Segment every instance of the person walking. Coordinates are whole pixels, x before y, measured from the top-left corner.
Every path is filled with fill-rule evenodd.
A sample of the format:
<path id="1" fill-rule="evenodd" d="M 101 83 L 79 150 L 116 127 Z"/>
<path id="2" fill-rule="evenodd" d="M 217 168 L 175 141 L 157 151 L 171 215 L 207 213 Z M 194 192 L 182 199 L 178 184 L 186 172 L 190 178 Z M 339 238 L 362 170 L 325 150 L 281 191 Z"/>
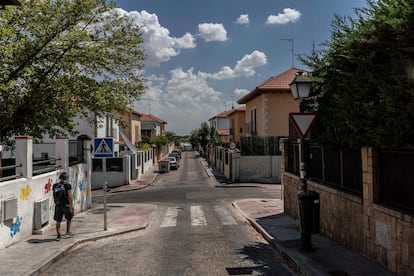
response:
<path id="1" fill-rule="evenodd" d="M 72 237 L 72 233 L 70 232 L 71 226 L 71 222 L 74 215 L 74 207 L 72 193 L 72 188 L 70 184 L 66 182 L 67 176 L 67 172 L 62 172 L 59 177 L 59 182 L 54 184 L 52 188 L 55 205 L 54 215 L 54 219 L 56 222 L 56 228 L 57 236 L 56 240 L 59 241 L 62 237 L 60 233 L 61 223 L 64 215 L 66 220 L 66 234 L 63 236 L 68 238 Z"/>

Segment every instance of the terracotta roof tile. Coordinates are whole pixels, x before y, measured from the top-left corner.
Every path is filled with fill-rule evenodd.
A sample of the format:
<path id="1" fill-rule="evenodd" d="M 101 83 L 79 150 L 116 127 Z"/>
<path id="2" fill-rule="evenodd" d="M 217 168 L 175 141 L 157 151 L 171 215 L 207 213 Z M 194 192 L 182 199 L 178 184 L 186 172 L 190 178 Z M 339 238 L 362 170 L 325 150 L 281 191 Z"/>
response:
<path id="1" fill-rule="evenodd" d="M 291 83 L 295 76 L 298 71 L 305 71 L 307 70 L 299 69 L 294 67 L 280 74 L 270 78 L 256 87 L 256 88 L 238 100 L 237 103 L 244 104 L 255 98 L 261 94 L 270 91 L 283 91 L 290 90 L 289 84 Z"/>
<path id="2" fill-rule="evenodd" d="M 228 111 L 224 111 L 210 118 L 209 120 L 211 120 L 215 118 L 226 118 L 232 110 L 226 110 Z"/>
<path id="3" fill-rule="evenodd" d="M 241 106 L 237 108 L 231 110 L 227 115 L 228 116 L 229 116 L 237 112 L 244 112 L 246 110 L 246 106 L 244 105 L 242 106 Z"/>
<path id="4" fill-rule="evenodd" d="M 142 114 L 141 121 L 156 121 L 163 124 L 167 124 L 168 123 L 159 118 L 153 115 L 149 114 Z"/>

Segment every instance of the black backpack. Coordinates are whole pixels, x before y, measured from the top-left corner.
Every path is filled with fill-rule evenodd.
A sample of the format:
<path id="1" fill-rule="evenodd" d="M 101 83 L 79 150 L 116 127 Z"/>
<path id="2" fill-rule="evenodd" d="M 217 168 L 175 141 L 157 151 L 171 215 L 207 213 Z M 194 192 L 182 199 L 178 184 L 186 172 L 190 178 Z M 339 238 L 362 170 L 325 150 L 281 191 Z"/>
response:
<path id="1" fill-rule="evenodd" d="M 65 206 L 66 202 L 67 192 L 64 183 L 58 183 L 54 185 L 53 190 L 53 196 L 55 204 L 55 205 L 60 206 Z"/>

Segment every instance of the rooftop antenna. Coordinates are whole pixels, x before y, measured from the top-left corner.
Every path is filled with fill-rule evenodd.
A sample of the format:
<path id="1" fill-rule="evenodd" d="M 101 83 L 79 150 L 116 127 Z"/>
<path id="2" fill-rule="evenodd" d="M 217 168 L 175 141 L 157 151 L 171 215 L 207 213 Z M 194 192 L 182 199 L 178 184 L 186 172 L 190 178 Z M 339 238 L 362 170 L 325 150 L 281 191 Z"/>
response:
<path id="1" fill-rule="evenodd" d="M 151 114 L 151 104 L 150 103 L 148 104 L 149 110 L 149 114 Z"/>
<path id="2" fill-rule="evenodd" d="M 294 66 L 294 39 L 290 38 L 283 38 L 279 40 L 283 40 L 291 42 L 291 50 L 290 48 L 291 53 L 292 69 Z"/>

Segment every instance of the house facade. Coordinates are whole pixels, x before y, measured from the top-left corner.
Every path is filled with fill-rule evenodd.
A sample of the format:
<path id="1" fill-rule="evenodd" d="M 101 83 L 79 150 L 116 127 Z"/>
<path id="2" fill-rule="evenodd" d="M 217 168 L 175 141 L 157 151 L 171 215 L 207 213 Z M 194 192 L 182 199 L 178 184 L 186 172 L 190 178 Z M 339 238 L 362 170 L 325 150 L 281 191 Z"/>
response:
<path id="1" fill-rule="evenodd" d="M 246 131 L 245 126 L 245 116 L 246 106 L 240 106 L 242 107 L 234 108 L 228 113 L 228 117 L 230 122 L 230 142 L 234 142 L 238 145 L 240 142 L 240 137 L 243 136 L 245 131 Z"/>
<path id="2" fill-rule="evenodd" d="M 141 121 L 141 136 L 143 137 L 147 137 L 151 138 L 157 136 L 159 136 L 165 134 L 165 125 L 168 123 L 163 120 L 153 115 L 149 114 L 143 114 L 140 119 Z"/>
<path id="3" fill-rule="evenodd" d="M 231 142 L 230 129 L 230 120 L 228 116 L 228 115 L 231 111 L 232 110 L 228 111 L 224 111 L 214 116 L 209 119 L 209 123 L 210 127 L 214 127 L 216 130 L 220 138 L 220 142 L 226 144 L 230 143 Z"/>
<path id="4" fill-rule="evenodd" d="M 132 144 L 138 148 L 141 146 L 142 140 L 141 129 L 142 131 L 141 118 L 144 114 L 138 112 L 134 110 L 132 110 L 128 113 L 126 113 L 122 115 L 122 119 L 125 125 L 126 126 L 120 126 L 120 130 L 126 137 Z M 122 136 L 121 138 L 121 142 L 123 140 Z"/>
<path id="5" fill-rule="evenodd" d="M 253 90 L 238 100 L 237 103 L 241 104 L 245 104 L 245 126 L 246 130 L 244 136 L 288 136 L 289 132 L 289 113 L 299 111 L 299 102 L 294 99 L 289 85 L 295 77 L 296 73 L 300 71 L 305 71 L 296 68 L 292 68 L 267 80 L 258 86 Z"/>

